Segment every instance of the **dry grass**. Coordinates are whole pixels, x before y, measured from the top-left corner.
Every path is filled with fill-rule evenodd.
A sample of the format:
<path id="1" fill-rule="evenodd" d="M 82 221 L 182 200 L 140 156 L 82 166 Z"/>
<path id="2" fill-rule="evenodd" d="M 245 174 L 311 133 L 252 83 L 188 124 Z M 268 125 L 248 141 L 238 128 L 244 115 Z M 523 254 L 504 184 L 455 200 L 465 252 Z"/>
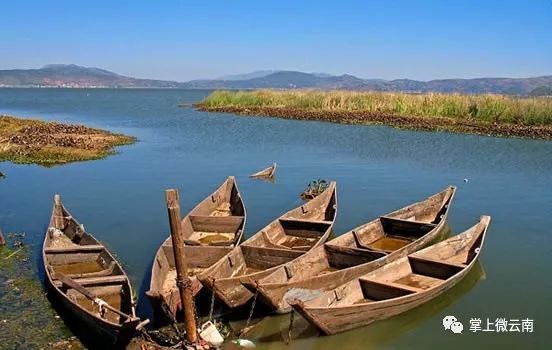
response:
<path id="1" fill-rule="evenodd" d="M 524 98 L 491 94 L 479 95 L 445 94 L 436 93 L 418 94 L 371 92 L 337 91 L 291 90 L 257 90 L 253 91 L 215 91 L 199 104 L 205 109 L 230 107 L 247 108 L 277 108 L 298 109 L 312 111 L 323 111 L 352 112 L 404 116 L 427 117 L 440 117 L 471 120 L 489 123 L 507 123 L 530 126 L 541 125 L 552 125 L 552 98 Z"/>
<path id="2" fill-rule="evenodd" d="M 135 138 L 98 129 L 90 128 L 80 125 L 72 125 L 28 119 L 22 119 L 11 116 L 0 116 L 0 161 L 11 161 L 15 163 L 33 163 L 46 166 L 50 166 L 77 161 L 99 159 L 114 153 L 113 147 L 135 142 Z"/>

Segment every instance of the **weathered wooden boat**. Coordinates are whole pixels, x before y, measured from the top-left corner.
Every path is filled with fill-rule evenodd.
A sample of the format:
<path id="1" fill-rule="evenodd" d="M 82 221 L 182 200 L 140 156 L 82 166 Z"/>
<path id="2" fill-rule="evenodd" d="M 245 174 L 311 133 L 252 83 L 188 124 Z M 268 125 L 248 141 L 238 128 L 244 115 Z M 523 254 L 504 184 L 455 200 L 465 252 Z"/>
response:
<path id="1" fill-rule="evenodd" d="M 59 195 L 56 195 L 49 225 L 44 240 L 42 253 L 46 280 L 46 286 L 54 302 L 60 306 L 72 319 L 76 319 L 85 329 L 92 331 L 106 342 L 113 343 L 128 341 L 141 326 L 140 319 L 136 315 L 132 287 L 122 267 L 105 246 L 85 230 L 83 226 L 75 219 L 63 205 Z"/>
<path id="2" fill-rule="evenodd" d="M 380 267 L 390 262 L 422 248 L 438 238 L 445 229 L 449 210 L 456 190 L 455 186 L 451 186 L 426 199 L 390 213 L 358 227 L 332 240 L 289 263 L 283 265 L 261 279 L 244 279 L 242 284 L 253 293 L 258 292 L 258 298 L 279 314 L 292 311 L 286 300 L 291 297 L 296 298 L 308 298 L 325 290 L 329 290 Z"/>
<path id="3" fill-rule="evenodd" d="M 490 216 L 482 216 L 477 224 L 462 233 L 402 258 L 307 301 L 293 300 L 289 304 L 307 320 L 325 334 L 330 335 L 366 325 L 378 320 L 385 319 L 412 309 L 433 299 L 454 286 L 466 276 L 475 264 L 480 255 L 490 220 Z"/>
<path id="4" fill-rule="evenodd" d="M 276 171 L 276 163 L 273 163 L 272 166 L 271 166 L 260 171 L 250 175 L 251 178 L 256 178 L 269 179 L 273 178 Z"/>
<path id="5" fill-rule="evenodd" d="M 231 176 L 214 192 L 201 202 L 182 219 L 182 226 L 185 238 L 185 252 L 189 275 L 192 279 L 195 294 L 201 289 L 201 285 L 194 276 L 215 263 L 241 242 L 246 221 L 246 210 L 234 177 Z M 176 282 L 176 270 L 171 236 L 169 236 L 158 249 L 153 262 L 149 291 L 146 292 L 158 316 L 169 311 L 174 318 L 181 309 L 180 299 Z"/>
<path id="6" fill-rule="evenodd" d="M 327 189 L 317 197 L 299 207 L 284 214 L 259 231 L 240 246 L 235 248 L 211 267 L 197 276 L 203 285 L 213 291 L 219 300 L 229 307 L 234 308 L 244 304 L 254 295 L 240 283 L 245 279 L 260 279 L 274 271 L 281 265 L 291 261 L 325 242 L 332 232 L 337 210 L 336 183 L 332 181 Z"/>

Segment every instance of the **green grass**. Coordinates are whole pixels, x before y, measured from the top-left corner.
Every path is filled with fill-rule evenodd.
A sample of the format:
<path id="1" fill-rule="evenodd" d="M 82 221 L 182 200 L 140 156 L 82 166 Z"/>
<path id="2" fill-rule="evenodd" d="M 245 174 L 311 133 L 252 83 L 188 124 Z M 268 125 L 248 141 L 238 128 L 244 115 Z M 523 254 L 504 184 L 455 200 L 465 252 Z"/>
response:
<path id="1" fill-rule="evenodd" d="M 243 108 L 286 108 L 319 111 L 339 111 L 371 113 L 404 116 L 431 117 L 445 117 L 495 123 L 510 123 L 522 125 L 552 125 L 552 98 L 541 98 L 531 97 L 527 98 L 488 94 L 480 95 L 446 94 L 436 93 L 416 94 L 376 92 L 330 91 L 300 90 L 256 90 L 254 91 L 215 91 L 202 101 L 200 105 L 206 108 L 238 107 Z"/>

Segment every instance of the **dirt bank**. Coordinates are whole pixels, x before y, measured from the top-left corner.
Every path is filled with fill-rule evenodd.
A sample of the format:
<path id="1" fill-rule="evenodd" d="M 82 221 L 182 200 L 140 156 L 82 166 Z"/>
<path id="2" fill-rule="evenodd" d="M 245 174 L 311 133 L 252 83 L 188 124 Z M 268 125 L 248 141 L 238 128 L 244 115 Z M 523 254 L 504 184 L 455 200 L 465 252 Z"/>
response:
<path id="1" fill-rule="evenodd" d="M 80 125 L 72 125 L 28 119 L 22 119 L 11 116 L 4 115 L 0 117 L 0 161 L 12 161 L 16 163 L 32 163 L 49 166 L 69 162 L 102 158 L 114 153 L 113 146 L 128 144 L 135 142 L 133 137 L 113 133 Z"/>
<path id="2" fill-rule="evenodd" d="M 489 123 L 466 119 L 435 117 L 418 117 L 358 112 L 312 110 L 296 108 L 276 107 L 238 107 L 234 106 L 222 107 L 212 107 L 199 104 L 195 107 L 201 111 L 233 113 L 243 115 L 269 116 L 289 119 L 322 121 L 338 123 L 367 125 L 374 124 L 386 125 L 397 128 L 430 131 L 446 131 L 505 137 L 515 137 L 535 139 L 552 140 L 552 126 L 535 126 L 504 123 Z"/>

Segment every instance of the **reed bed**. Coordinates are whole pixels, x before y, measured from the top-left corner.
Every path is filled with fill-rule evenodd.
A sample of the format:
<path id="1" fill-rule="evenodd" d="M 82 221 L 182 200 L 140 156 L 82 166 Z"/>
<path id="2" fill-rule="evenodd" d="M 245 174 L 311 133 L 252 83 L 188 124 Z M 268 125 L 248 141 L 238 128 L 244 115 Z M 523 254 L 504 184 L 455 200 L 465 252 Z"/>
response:
<path id="1" fill-rule="evenodd" d="M 505 123 L 529 126 L 541 126 L 552 125 L 552 98 L 520 97 L 488 94 L 476 95 L 432 93 L 418 94 L 377 92 L 298 90 L 256 90 L 254 91 L 216 91 L 211 94 L 199 104 L 200 108 L 208 110 L 227 108 L 242 109 L 253 108 L 257 110 L 262 108 L 329 112 L 342 112 L 397 116 L 428 117 L 441 117 L 468 120 L 478 122 L 497 124 Z"/>

